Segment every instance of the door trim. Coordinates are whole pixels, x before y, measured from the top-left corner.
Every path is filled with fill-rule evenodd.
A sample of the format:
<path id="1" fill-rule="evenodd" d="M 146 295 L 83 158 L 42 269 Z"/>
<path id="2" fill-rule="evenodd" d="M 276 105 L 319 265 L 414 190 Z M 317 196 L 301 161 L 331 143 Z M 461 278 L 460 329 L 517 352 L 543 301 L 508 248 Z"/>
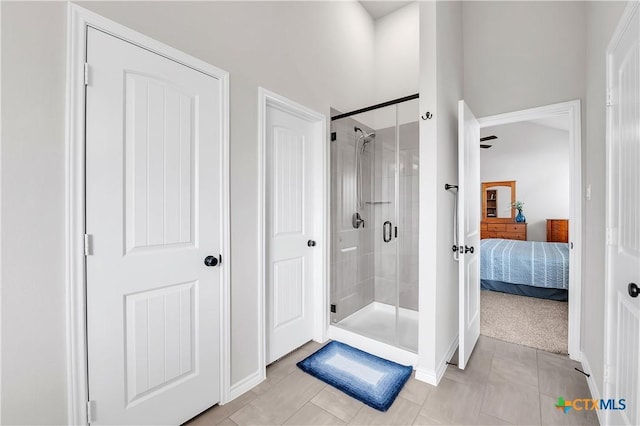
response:
<path id="1" fill-rule="evenodd" d="M 611 279 L 610 254 L 608 243 L 605 238 L 604 245 L 605 252 L 604 267 L 604 343 L 603 388 L 601 392 L 607 397 L 613 397 L 613 384 L 609 377 L 611 368 L 615 363 L 615 346 L 614 331 L 617 321 L 613 315 L 616 311 L 616 293 L 614 283 Z M 627 4 L 617 24 L 606 50 L 606 67 L 605 94 L 611 86 L 612 74 L 616 71 L 612 70 L 612 54 L 622 40 L 627 29 L 631 24 L 635 14 L 640 5 L 636 0 Z M 613 185 L 611 176 L 612 172 L 612 136 L 611 132 L 613 127 L 611 108 L 606 108 L 605 135 L 605 230 L 610 229 L 612 196 L 611 186 Z M 601 424 L 610 424 L 612 412 L 608 410 L 602 413 L 598 410 L 598 419 Z M 591 376 L 593 385 L 597 390 L 599 385 Z"/>
<path id="2" fill-rule="evenodd" d="M 67 10 L 67 61 L 65 171 L 65 238 L 66 325 L 67 403 L 67 421 L 71 424 L 87 424 L 88 378 L 87 356 L 86 291 L 84 244 L 85 222 L 85 105 L 84 64 L 86 60 L 86 34 L 89 26 L 215 78 L 219 81 L 221 97 L 221 111 L 222 183 L 222 252 L 228 258 L 223 265 L 220 293 L 220 404 L 229 401 L 230 378 L 230 296 L 229 265 L 230 243 L 229 220 L 229 76 L 227 72 L 74 4 L 69 3 Z"/>
<path id="3" fill-rule="evenodd" d="M 580 99 L 566 102 L 485 117 L 478 119 L 481 128 L 514 123 L 567 114 L 569 121 L 570 171 L 570 187 L 571 195 L 569 220 L 569 233 L 574 244 L 573 255 L 570 259 L 569 308 L 568 333 L 568 349 L 570 358 L 577 361 L 581 361 L 581 311 L 582 303 L 581 299 L 582 291 L 582 251 L 583 247 L 582 226 L 583 203 L 582 198 L 581 120 L 581 108 Z"/>
<path id="4" fill-rule="evenodd" d="M 326 339 L 328 324 L 328 291 L 329 261 L 328 208 L 329 204 L 328 177 L 327 173 L 329 145 L 327 141 L 327 120 L 326 116 L 259 86 L 258 90 L 259 106 L 258 128 L 259 148 L 258 194 L 259 192 L 258 247 L 259 284 L 258 299 L 259 312 L 258 312 L 260 335 L 259 371 L 263 374 L 261 381 L 266 377 L 266 304 L 265 291 L 267 282 L 266 277 L 267 245 L 266 224 L 266 184 L 267 180 L 266 171 L 266 112 L 268 106 L 273 106 L 297 116 L 314 125 L 314 137 L 313 144 L 319 146 L 322 153 L 317 170 L 316 178 L 322 183 L 320 193 L 322 207 L 319 219 L 315 225 L 320 250 L 316 252 L 314 260 L 320 267 L 320 273 L 313 284 L 314 312 L 313 340 L 323 343 Z"/>

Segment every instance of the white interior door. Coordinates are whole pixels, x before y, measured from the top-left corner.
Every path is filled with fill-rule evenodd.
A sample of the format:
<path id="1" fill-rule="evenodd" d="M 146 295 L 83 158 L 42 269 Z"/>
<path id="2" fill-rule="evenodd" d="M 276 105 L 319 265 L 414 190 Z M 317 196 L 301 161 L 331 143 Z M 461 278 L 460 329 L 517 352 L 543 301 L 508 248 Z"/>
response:
<path id="1" fill-rule="evenodd" d="M 607 410 L 609 424 L 640 425 L 640 298 L 633 286 L 640 287 L 640 93 L 640 24 L 639 9 L 637 3 L 631 20 L 624 20 L 627 25 L 620 38 L 608 55 L 609 85 L 612 95 L 608 119 L 607 223 L 609 238 L 607 249 L 607 276 L 609 340 L 607 345 L 609 378 L 605 398 L 626 399 L 626 410 Z"/>
<path id="2" fill-rule="evenodd" d="M 86 258 L 89 396 L 94 403 L 95 424 L 181 424 L 219 401 L 219 331 L 221 266 L 207 267 L 202 260 L 211 255 L 210 264 L 218 262 L 222 244 L 221 199 L 222 193 L 221 92 L 219 80 L 98 30 L 89 28 L 87 42 L 87 60 L 91 70 L 86 100 L 86 227 L 93 253 Z"/>
<path id="3" fill-rule="evenodd" d="M 314 179 L 314 164 L 319 164 L 320 158 L 314 158 L 314 124 L 276 106 L 268 104 L 266 110 L 266 187 L 267 283 L 266 294 L 267 333 L 266 340 L 267 364 L 272 362 L 313 338 L 313 291 L 316 278 L 320 271 L 315 255 L 320 248 L 316 242 L 321 236 L 316 234 L 316 222 L 319 218 L 320 207 L 313 204 L 321 188 Z"/>
<path id="4" fill-rule="evenodd" d="M 458 365 L 460 369 L 464 369 L 480 334 L 480 284 L 479 280 L 480 236 L 479 228 L 480 222 L 480 194 L 481 190 L 480 175 L 480 128 L 477 119 L 462 99 L 459 103 L 459 129 L 458 166 L 459 172 L 458 187 L 458 209 L 459 261 L 459 336 Z"/>

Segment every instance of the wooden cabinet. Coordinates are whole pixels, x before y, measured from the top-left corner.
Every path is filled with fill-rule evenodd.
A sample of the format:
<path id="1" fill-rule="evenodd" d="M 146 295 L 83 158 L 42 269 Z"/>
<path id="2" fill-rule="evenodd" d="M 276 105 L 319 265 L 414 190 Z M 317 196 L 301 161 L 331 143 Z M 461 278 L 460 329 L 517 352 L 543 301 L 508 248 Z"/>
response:
<path id="1" fill-rule="evenodd" d="M 547 227 L 547 231 L 546 238 L 547 242 L 561 242 L 568 243 L 568 219 L 547 219 L 546 223 Z"/>
<path id="2" fill-rule="evenodd" d="M 481 239 L 490 238 L 496 238 L 520 240 L 527 241 L 527 223 L 503 223 L 481 222 Z"/>

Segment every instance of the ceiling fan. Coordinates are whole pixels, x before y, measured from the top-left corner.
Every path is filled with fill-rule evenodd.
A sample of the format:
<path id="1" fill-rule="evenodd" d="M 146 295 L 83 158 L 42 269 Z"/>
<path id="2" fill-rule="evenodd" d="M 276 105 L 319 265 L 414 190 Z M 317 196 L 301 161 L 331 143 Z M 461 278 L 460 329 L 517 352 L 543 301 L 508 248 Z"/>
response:
<path id="1" fill-rule="evenodd" d="M 497 136 L 493 135 L 489 136 L 488 136 L 480 138 L 480 142 L 484 142 L 486 141 L 493 140 L 497 139 Z M 487 149 L 492 147 L 492 145 L 484 144 L 480 143 L 480 148 Z"/>

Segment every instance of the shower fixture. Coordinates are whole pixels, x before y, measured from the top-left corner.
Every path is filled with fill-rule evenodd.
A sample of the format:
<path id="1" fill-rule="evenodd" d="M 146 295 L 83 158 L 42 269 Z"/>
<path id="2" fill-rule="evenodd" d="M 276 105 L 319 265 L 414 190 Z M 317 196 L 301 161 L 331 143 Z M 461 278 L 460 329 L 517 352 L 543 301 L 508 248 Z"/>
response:
<path id="1" fill-rule="evenodd" d="M 364 228 L 364 219 L 361 219 L 360 210 L 363 206 L 362 197 L 362 155 L 364 154 L 367 144 L 373 141 L 376 135 L 375 132 L 367 133 L 359 127 L 355 126 L 354 128 L 354 132 L 362 134 L 356 138 L 355 145 L 355 153 L 356 185 L 356 211 L 352 216 L 352 226 L 357 229 L 362 225 Z M 363 142 L 359 150 L 358 147 L 361 140 Z"/>
<path id="2" fill-rule="evenodd" d="M 360 128 L 356 126 L 355 125 L 354 130 L 354 131 L 362 133 L 361 134 L 360 139 L 364 139 L 365 144 L 370 142 L 374 139 L 376 135 L 375 132 L 367 133 L 365 132 Z"/>

